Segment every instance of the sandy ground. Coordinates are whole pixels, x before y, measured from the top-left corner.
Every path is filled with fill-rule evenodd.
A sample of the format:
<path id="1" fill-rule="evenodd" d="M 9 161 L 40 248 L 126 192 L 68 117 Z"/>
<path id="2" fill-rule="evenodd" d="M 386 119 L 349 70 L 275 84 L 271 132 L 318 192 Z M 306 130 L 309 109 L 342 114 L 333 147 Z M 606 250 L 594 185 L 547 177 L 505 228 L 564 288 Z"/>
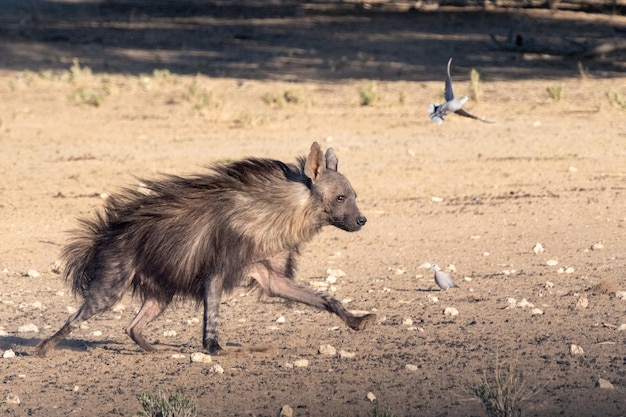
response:
<path id="1" fill-rule="evenodd" d="M 542 388 L 521 406 L 525 415 L 626 416 L 626 331 L 617 330 L 626 320 L 626 302 L 615 295 L 626 290 L 626 112 L 625 54 L 618 52 L 590 60 L 502 51 L 489 40 L 489 33 L 505 36 L 511 26 L 549 41 L 566 37 L 599 40 L 617 38 L 626 25 L 624 17 L 541 11 L 384 10 L 312 7 L 317 3 L 250 7 L 181 2 L 179 8 L 163 9 L 164 2 L 85 2 L 34 2 L 35 10 L 11 1 L 0 35 L 0 325 L 0 351 L 12 350 L 16 357 L 0 359 L 1 396 L 17 395 L 21 404 L 0 403 L 0 411 L 6 416 L 133 416 L 142 412 L 138 397 L 145 392 L 183 390 L 199 407 L 200 415 L 276 416 L 287 403 L 297 416 L 365 416 L 377 407 L 400 416 L 485 416 L 484 406 L 470 393 L 481 378 L 512 365 L 523 373 L 525 389 Z M 368 223 L 358 234 L 328 228 L 302 250 L 298 281 L 313 286 L 327 278 L 327 269 L 343 270 L 333 294 L 351 309 L 378 313 L 378 321 L 364 332 L 353 332 L 327 313 L 238 290 L 222 300 L 221 341 L 249 346 L 272 346 L 268 352 L 214 357 L 212 364 L 190 363 L 190 354 L 201 350 L 201 311 L 186 302 L 174 306 L 148 328 L 145 336 L 159 347 L 157 354 L 144 354 L 123 332 L 139 304 L 128 296 L 119 308 L 89 321 L 46 358 L 32 356 L 33 346 L 62 326 L 70 308 L 80 305 L 53 266 L 77 217 L 93 215 L 108 194 L 161 172 L 183 174 L 201 171 L 204 164 L 250 156 L 270 157 L 290 162 L 307 152 L 313 140 L 337 150 L 340 170 L 351 180 Z M 470 69 L 479 71 L 481 97 L 472 96 L 466 108 L 497 123 L 486 124 L 452 115 L 440 127 L 428 120 L 428 104 L 441 101 L 445 64 L 452 55 L 456 93 L 471 94 Z M 424 264 L 434 262 L 450 268 L 460 288 L 440 293 Z M 318 354 L 322 343 L 355 355 L 351 358 Z M 372 105 L 361 105 L 360 92 L 375 88 Z M 534 305 L 507 309 L 509 297 Z M 20 325 L 35 324 L 40 332 L 17 332 Z M 596 388 L 599 377 L 610 382 L 615 389 Z M 446 306 L 458 309 L 457 316 L 443 315 Z M 539 241 L 546 250 L 538 255 L 531 250 Z M 583 348 L 584 354 L 571 354 L 572 343 Z M 310 361 L 307 367 L 293 366 L 300 358 Z M 217 363 L 225 372 L 211 373 Z"/>

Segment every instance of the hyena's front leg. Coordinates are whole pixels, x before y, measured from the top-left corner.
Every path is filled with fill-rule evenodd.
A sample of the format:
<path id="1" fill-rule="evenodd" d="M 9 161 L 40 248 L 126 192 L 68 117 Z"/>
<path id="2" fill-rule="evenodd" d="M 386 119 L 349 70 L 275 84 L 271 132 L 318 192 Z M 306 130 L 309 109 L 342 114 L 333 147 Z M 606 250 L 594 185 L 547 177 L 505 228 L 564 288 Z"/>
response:
<path id="1" fill-rule="evenodd" d="M 258 264 L 251 269 L 249 275 L 256 280 L 269 296 L 277 296 L 289 300 L 298 302 L 333 313 L 340 317 L 349 327 L 355 330 L 364 330 L 375 318 L 375 314 L 369 314 L 358 317 L 347 311 L 341 303 L 329 294 L 318 293 L 308 289 L 296 283 L 289 275 L 289 270 L 285 275 L 280 269 L 274 268 L 270 265 L 264 265 Z"/>
<path id="2" fill-rule="evenodd" d="M 203 348 L 211 354 L 218 355 L 223 350 L 218 341 L 219 310 L 223 286 L 223 276 L 213 276 L 206 281 L 205 285 L 204 300 L 203 331 Z"/>

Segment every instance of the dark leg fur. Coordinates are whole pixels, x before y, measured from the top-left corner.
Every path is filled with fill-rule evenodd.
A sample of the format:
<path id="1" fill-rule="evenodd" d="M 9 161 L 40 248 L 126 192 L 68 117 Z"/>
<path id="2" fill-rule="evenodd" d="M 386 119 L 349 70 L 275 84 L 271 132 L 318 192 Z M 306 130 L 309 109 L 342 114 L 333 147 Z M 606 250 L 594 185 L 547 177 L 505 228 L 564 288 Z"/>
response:
<path id="1" fill-rule="evenodd" d="M 203 348 L 210 354 L 219 355 L 223 350 L 218 341 L 219 310 L 223 286 L 223 276 L 214 276 L 205 281 L 204 307 L 203 324 Z"/>
<path id="2" fill-rule="evenodd" d="M 162 301 L 151 297 L 145 299 L 140 310 L 136 316 L 126 329 L 126 333 L 142 348 L 147 351 L 153 351 L 156 349 L 146 341 L 143 336 L 142 333 L 146 326 L 163 312 L 171 300 L 171 296 L 168 300 Z"/>

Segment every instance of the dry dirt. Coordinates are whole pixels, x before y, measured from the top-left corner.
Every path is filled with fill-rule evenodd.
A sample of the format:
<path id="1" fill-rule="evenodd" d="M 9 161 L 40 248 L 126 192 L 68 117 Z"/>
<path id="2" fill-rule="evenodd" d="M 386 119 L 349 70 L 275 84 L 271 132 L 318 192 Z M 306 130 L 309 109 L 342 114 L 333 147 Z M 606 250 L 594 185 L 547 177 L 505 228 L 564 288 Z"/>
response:
<path id="1" fill-rule="evenodd" d="M 284 403 L 292 406 L 295 416 L 364 416 L 377 407 L 400 416 L 482 416 L 486 410 L 469 392 L 484 372 L 491 379 L 495 367 L 516 364 L 530 387 L 543 388 L 521 406 L 526 416 L 626 416 L 626 332 L 616 328 L 626 321 L 626 302 L 614 294 L 626 290 L 626 81 L 624 52 L 587 60 L 505 51 L 495 48 L 488 34 L 506 35 L 511 27 L 555 42 L 565 37 L 599 40 L 623 36 L 625 17 L 531 10 L 383 10 L 324 3 L 209 5 L 198 2 L 35 2 L 7 1 L 0 32 L 0 266 L 0 351 L 12 349 L 17 357 L 0 359 L 1 396 L 18 395 L 21 404 L 0 403 L 2 416 L 133 416 L 142 412 L 138 396 L 145 392 L 184 390 L 206 416 L 277 416 Z M 355 235 L 327 228 L 303 250 L 297 279 L 305 285 L 325 279 L 328 267 L 344 270 L 334 294 L 352 309 L 378 313 L 378 321 L 364 332 L 353 332 L 329 314 L 240 291 L 224 298 L 221 308 L 221 341 L 253 347 L 271 345 L 270 351 L 213 358 L 225 373 L 210 373 L 211 364 L 190 363 L 189 355 L 201 349 L 201 311 L 186 303 L 177 304 L 151 325 L 145 335 L 159 346 L 158 354 L 144 354 L 123 332 L 139 302 L 124 298 L 125 309 L 104 314 L 70 336 L 48 359 L 31 356 L 34 345 L 58 329 L 68 316 L 67 307 L 81 304 L 52 267 L 77 217 L 92 215 L 103 203 L 103 195 L 161 172 L 182 174 L 200 171 L 203 164 L 249 156 L 271 157 L 291 162 L 315 141 L 336 148 L 340 170 L 351 180 L 369 223 Z M 441 127 L 428 120 L 428 104 L 441 100 L 445 62 L 452 55 L 456 93 L 470 94 L 470 68 L 480 72 L 482 96 L 467 103 L 470 111 L 497 121 L 490 125 L 451 115 Z M 438 292 L 425 262 L 454 265 L 460 289 Z M 353 359 L 318 355 L 321 343 L 355 354 Z M 506 309 L 508 298 L 526 299 L 544 314 L 531 315 L 531 308 Z M 360 105 L 359 89 L 378 88 L 373 105 Z M 547 88 L 563 88 L 560 102 L 548 97 Z M 17 333 L 18 327 L 34 323 L 40 333 Z M 599 377 L 612 382 L 614 390 L 595 387 Z M 570 355 L 570 344 L 582 346 L 584 355 Z M 458 308 L 459 316 L 444 316 L 444 307 Z M 290 367 L 297 359 L 308 359 L 308 367 Z M 539 241 L 546 249 L 538 255 L 531 249 Z M 586 297 L 587 308 L 575 308 Z"/>

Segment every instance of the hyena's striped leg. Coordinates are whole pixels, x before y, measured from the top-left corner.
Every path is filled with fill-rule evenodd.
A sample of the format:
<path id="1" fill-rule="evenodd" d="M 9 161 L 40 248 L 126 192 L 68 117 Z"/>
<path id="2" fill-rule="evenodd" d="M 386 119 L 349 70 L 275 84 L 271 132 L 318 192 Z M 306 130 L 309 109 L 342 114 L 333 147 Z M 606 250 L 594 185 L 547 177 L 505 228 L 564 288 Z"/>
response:
<path id="1" fill-rule="evenodd" d="M 213 276 L 205 283 L 204 304 L 203 329 L 203 348 L 211 354 L 218 354 L 223 350 L 218 341 L 219 310 L 223 286 L 223 276 Z"/>

